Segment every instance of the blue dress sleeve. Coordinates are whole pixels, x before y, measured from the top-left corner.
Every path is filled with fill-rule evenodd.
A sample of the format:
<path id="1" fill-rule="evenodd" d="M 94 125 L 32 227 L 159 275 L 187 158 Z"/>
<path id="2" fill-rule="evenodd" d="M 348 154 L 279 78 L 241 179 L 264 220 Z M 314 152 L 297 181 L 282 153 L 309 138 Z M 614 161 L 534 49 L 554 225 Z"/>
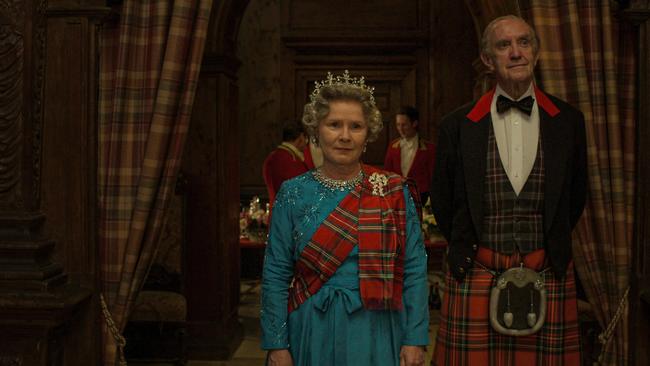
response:
<path id="1" fill-rule="evenodd" d="M 402 345 L 426 345 L 430 342 L 428 333 L 429 323 L 428 294 L 427 263 L 427 256 L 419 217 L 413 200 L 406 186 L 404 192 L 407 212 L 406 225 L 406 236 L 407 240 L 404 261 L 404 277 L 403 300 L 406 318 L 404 322 Z"/>
<path id="2" fill-rule="evenodd" d="M 287 324 L 288 316 L 287 306 L 288 302 L 288 289 L 294 273 L 294 262 L 293 258 L 295 245 L 292 239 L 292 234 L 294 225 L 291 213 L 296 204 L 294 199 L 290 196 L 290 189 L 285 182 L 280 188 L 273 208 L 269 235 L 265 252 L 262 279 L 261 308 L 260 316 L 262 336 L 261 349 L 289 349 L 289 337 Z"/>

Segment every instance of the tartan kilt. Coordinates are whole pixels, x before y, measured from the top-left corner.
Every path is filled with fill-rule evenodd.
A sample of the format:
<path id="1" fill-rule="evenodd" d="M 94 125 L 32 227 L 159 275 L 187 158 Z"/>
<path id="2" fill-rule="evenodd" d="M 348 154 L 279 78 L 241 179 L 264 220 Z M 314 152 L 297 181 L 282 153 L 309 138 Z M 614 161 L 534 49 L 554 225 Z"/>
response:
<path id="1" fill-rule="evenodd" d="M 446 290 L 441 309 L 441 319 L 436 341 L 436 345 L 431 365 L 445 366 L 464 365 L 523 365 L 527 366 L 542 365 L 580 365 L 580 346 L 576 291 L 573 263 L 570 263 L 565 277 L 561 280 L 556 280 L 552 270 L 543 273 L 547 292 L 547 313 L 545 322 L 541 330 L 534 335 L 517 337 L 502 335 L 493 330 L 489 321 L 489 305 L 490 291 L 496 280 L 490 273 L 475 265 L 468 272 L 465 279 L 459 283 L 448 271 L 446 277 Z M 488 268 L 502 272 L 506 269 L 519 266 L 520 254 L 504 255 L 485 248 L 479 248 L 476 260 Z M 539 271 L 544 268 L 544 250 L 538 250 L 525 256 L 523 260 L 526 267 Z"/>

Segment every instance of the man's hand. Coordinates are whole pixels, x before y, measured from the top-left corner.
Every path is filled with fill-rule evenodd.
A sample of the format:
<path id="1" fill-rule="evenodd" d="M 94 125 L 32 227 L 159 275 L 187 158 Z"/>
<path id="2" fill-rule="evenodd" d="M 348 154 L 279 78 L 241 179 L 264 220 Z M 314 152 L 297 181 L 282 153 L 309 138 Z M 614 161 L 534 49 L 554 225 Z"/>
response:
<path id="1" fill-rule="evenodd" d="M 425 351 L 423 346 L 411 346 L 405 345 L 401 347 L 400 358 L 400 366 L 421 366 L 425 365 Z"/>
<path id="2" fill-rule="evenodd" d="M 293 366 L 292 358 L 290 352 L 286 349 L 279 349 L 275 350 L 270 350 L 268 353 L 268 366 Z"/>

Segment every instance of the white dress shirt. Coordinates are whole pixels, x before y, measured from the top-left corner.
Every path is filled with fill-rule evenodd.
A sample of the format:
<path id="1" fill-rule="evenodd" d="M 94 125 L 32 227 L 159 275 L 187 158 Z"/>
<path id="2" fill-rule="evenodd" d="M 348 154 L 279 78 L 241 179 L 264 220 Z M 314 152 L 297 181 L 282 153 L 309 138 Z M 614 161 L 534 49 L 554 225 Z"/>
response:
<path id="1" fill-rule="evenodd" d="M 535 162 L 539 139 L 539 111 L 536 99 L 530 116 L 515 108 L 511 108 L 503 113 L 499 114 L 496 109 L 496 102 L 499 95 L 503 95 L 513 100 L 498 84 L 491 105 L 491 116 L 496 142 L 503 167 L 516 194 L 519 195 L 526 182 Z M 530 96 L 535 97 L 533 91 L 533 83 L 528 89 L 518 100 Z"/>
<path id="2" fill-rule="evenodd" d="M 400 138 L 400 153 L 402 176 L 406 177 L 409 172 L 413 162 L 419 145 L 419 141 L 418 134 L 416 134 L 410 138 Z"/>

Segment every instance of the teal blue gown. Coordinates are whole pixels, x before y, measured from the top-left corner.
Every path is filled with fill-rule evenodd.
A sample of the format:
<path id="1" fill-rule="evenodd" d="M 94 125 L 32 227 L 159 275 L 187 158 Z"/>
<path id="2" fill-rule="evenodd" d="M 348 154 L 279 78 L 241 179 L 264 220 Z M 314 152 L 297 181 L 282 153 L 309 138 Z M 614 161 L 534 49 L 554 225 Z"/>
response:
<path id="1" fill-rule="evenodd" d="M 278 193 L 272 210 L 272 221 L 264 260 L 261 307 L 262 348 L 267 350 L 276 349 L 289 349 L 295 366 L 346 366 L 399 366 L 399 354 L 402 345 L 428 345 L 429 314 L 428 310 L 427 261 L 419 220 L 414 203 L 406 187 L 404 191 L 407 211 L 407 240 L 405 254 L 403 300 L 404 308 L 400 311 L 364 309 L 360 298 L 358 274 L 358 247 L 354 248 L 336 272 L 319 291 L 308 299 L 289 315 L 287 309 L 288 290 L 294 271 L 294 264 L 308 241 L 322 222 L 349 192 L 328 189 L 318 182 L 311 171 L 283 183 Z"/>

